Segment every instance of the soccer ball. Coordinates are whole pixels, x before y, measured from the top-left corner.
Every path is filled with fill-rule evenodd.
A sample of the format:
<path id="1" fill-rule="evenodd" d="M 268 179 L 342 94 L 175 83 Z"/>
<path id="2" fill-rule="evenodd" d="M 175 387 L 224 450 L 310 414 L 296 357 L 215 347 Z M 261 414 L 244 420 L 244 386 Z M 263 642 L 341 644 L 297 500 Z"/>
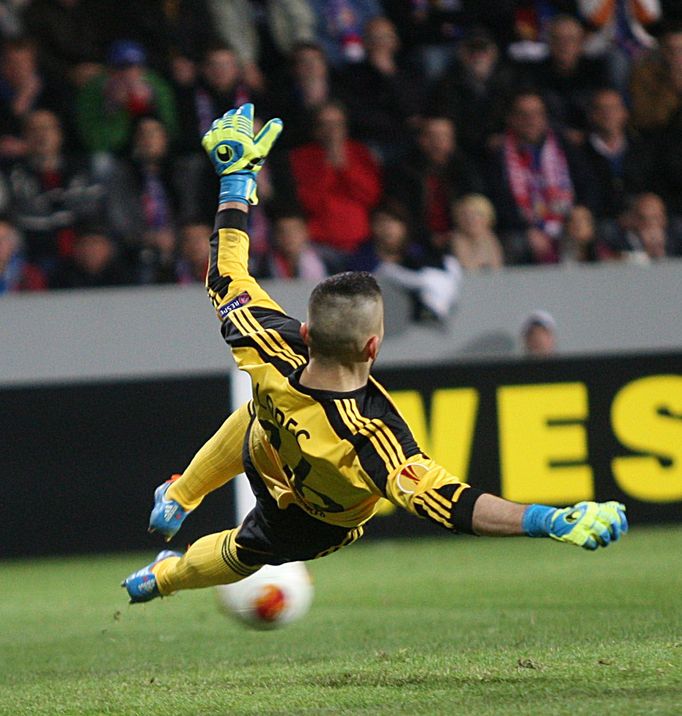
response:
<path id="1" fill-rule="evenodd" d="M 260 629 L 274 629 L 300 619 L 308 612 L 311 605 L 314 591 L 311 578 L 303 562 L 293 562 L 277 566 L 265 565 L 256 573 L 234 584 L 216 586 L 215 593 L 219 611 L 253 628 Z"/>

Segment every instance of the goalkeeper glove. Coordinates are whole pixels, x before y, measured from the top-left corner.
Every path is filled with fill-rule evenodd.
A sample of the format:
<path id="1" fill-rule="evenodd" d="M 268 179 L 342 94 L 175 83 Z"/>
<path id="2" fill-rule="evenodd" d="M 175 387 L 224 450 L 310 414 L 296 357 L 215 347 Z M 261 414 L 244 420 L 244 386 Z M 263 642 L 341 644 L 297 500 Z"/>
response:
<path id="1" fill-rule="evenodd" d="M 526 509 L 523 519 L 523 529 L 530 537 L 550 537 L 559 541 L 570 543 L 593 551 L 600 546 L 606 547 L 610 542 L 618 540 L 629 529 L 625 513 L 625 505 L 615 501 L 600 503 L 589 501 L 582 501 L 571 507 L 563 508 L 554 508 L 541 505 L 531 505 Z"/>
<path id="2" fill-rule="evenodd" d="M 282 120 L 275 118 L 268 122 L 254 138 L 253 121 L 254 106 L 250 102 L 226 113 L 220 118 L 214 121 L 211 127 L 203 136 L 202 144 L 220 178 L 220 190 L 219 203 L 231 202 L 235 201 L 257 205 L 256 176 L 283 128 Z"/>

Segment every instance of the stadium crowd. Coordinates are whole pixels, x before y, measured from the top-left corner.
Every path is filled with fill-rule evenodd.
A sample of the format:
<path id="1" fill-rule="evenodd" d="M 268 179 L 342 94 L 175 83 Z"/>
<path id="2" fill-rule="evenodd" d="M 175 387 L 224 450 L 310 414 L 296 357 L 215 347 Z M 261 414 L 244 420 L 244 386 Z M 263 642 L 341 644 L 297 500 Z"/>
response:
<path id="1" fill-rule="evenodd" d="M 132 284 L 203 283 L 218 185 L 199 143 L 214 118 L 236 105 L 252 100 L 260 117 L 281 116 L 286 129 L 259 178 L 260 204 L 250 214 L 252 272 L 258 277 L 318 279 L 345 268 L 383 273 L 419 293 L 427 315 L 446 313 L 461 271 L 497 270 L 508 264 L 549 264 L 619 260 L 646 263 L 682 253 L 682 3 L 672 0 L 168 0 L 5 0 L 0 6 L 0 292 Z"/>

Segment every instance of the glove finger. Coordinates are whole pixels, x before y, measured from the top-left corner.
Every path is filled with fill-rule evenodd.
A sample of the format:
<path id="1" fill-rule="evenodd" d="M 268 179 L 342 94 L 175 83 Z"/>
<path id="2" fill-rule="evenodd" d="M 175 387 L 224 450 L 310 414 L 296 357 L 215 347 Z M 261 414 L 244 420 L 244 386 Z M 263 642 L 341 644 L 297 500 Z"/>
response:
<path id="1" fill-rule="evenodd" d="M 237 115 L 241 115 L 243 117 L 248 121 L 252 123 L 254 116 L 254 105 L 251 103 L 246 103 L 237 108 L 236 113 Z"/>
<path id="2" fill-rule="evenodd" d="M 605 547 L 609 545 L 611 541 L 611 534 L 609 528 L 608 528 L 596 533 L 596 540 L 600 546 Z"/>
<path id="3" fill-rule="evenodd" d="M 597 549 L 598 545 L 597 540 L 593 536 L 589 536 L 586 540 L 581 546 L 585 549 L 592 551 Z"/>
<path id="4" fill-rule="evenodd" d="M 277 118 L 273 118 L 266 123 L 258 134 L 254 139 L 254 144 L 260 157 L 267 156 L 283 129 L 283 124 L 281 119 Z"/>
<path id="5" fill-rule="evenodd" d="M 620 516 L 617 513 L 616 516 L 609 526 L 609 529 L 611 537 L 611 541 L 619 541 L 621 534 Z"/>
<path id="6" fill-rule="evenodd" d="M 622 533 L 627 533 L 629 529 L 628 521 L 624 511 L 618 509 L 618 513 L 620 520 L 620 529 Z"/>
<path id="7" fill-rule="evenodd" d="M 221 121 L 221 125 L 223 129 L 227 129 L 231 127 L 233 122 L 233 119 L 237 111 L 236 109 L 231 109 L 226 112 L 223 116 Z"/>

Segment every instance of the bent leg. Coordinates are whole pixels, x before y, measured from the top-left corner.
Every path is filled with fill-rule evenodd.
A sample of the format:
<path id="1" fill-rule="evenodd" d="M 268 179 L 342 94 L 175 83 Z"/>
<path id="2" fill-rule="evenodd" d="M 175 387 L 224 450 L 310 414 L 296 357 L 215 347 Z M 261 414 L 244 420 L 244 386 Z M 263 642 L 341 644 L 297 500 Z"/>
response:
<path id="1" fill-rule="evenodd" d="M 262 565 L 245 565 L 237 555 L 237 547 L 235 539 L 239 528 L 205 536 L 195 542 L 181 558 L 171 557 L 160 562 L 153 569 L 160 594 L 165 596 L 180 590 L 200 588 L 237 582 L 259 570 Z"/>
<path id="2" fill-rule="evenodd" d="M 250 421 L 248 403 L 245 403 L 227 418 L 221 427 L 199 450 L 181 476 L 171 484 L 166 493 L 166 498 L 177 501 L 185 510 L 194 510 L 207 494 L 221 486 L 243 471 L 242 451 L 244 438 Z"/>

